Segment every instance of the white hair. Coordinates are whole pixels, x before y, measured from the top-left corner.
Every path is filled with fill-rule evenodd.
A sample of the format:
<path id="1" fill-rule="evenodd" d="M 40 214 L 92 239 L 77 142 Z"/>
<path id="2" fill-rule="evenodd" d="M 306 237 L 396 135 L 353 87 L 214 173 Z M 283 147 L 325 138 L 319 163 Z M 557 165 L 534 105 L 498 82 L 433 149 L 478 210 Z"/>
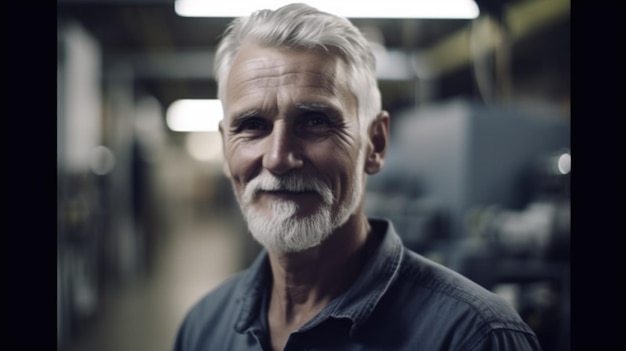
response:
<path id="1" fill-rule="evenodd" d="M 358 101 L 358 118 L 363 136 L 369 126 L 381 110 L 381 95 L 377 84 L 375 58 L 367 40 L 357 27 L 348 20 L 338 16 L 320 11 L 308 5 L 302 4 L 290 4 L 275 10 L 259 10 L 248 16 L 235 19 L 226 30 L 216 52 L 214 71 L 218 86 L 218 97 L 224 102 L 227 78 L 231 68 L 233 59 L 240 49 L 243 43 L 247 41 L 269 47 L 305 48 L 309 49 L 320 48 L 330 52 L 331 47 L 335 49 L 348 67 L 349 87 Z"/>

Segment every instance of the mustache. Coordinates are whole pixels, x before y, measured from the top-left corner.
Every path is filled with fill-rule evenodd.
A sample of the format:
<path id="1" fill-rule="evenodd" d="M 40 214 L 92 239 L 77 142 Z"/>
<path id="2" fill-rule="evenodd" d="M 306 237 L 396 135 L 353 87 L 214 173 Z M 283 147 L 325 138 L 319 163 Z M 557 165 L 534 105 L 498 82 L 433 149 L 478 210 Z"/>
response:
<path id="1" fill-rule="evenodd" d="M 244 203 L 250 203 L 254 198 L 258 192 L 265 191 L 281 191 L 300 192 L 311 191 L 320 195 L 326 204 L 332 204 L 333 200 L 333 196 L 331 188 L 326 182 L 316 177 L 301 174 L 291 173 L 284 176 L 278 177 L 270 173 L 261 173 L 250 181 L 245 187 L 243 197 Z"/>

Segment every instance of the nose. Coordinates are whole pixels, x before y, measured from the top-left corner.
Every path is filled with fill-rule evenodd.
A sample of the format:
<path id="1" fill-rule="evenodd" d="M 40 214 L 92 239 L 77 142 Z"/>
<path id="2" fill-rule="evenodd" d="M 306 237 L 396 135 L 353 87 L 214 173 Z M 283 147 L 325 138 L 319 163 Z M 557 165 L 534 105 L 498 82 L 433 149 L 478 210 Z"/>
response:
<path id="1" fill-rule="evenodd" d="M 271 133 L 267 138 L 266 143 L 266 149 L 263 156 L 263 167 L 269 171 L 277 175 L 282 175 L 299 168 L 303 167 L 303 162 L 296 136 L 292 133 L 284 123 L 275 123 Z"/>

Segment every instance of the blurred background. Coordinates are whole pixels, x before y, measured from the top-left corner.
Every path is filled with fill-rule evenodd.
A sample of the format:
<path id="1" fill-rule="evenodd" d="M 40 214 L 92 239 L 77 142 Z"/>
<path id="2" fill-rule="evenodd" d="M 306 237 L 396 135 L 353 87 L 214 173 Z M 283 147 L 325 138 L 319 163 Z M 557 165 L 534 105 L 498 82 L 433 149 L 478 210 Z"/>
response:
<path id="1" fill-rule="evenodd" d="M 216 85 L 212 73 L 213 56 L 221 35 L 232 18 L 185 17 L 175 13 L 175 0 L 58 0 L 57 9 L 57 344 L 59 351 L 170 350 L 180 321 L 193 303 L 227 277 L 247 267 L 260 248 L 248 235 L 229 185 L 222 173 L 221 139 L 215 131 L 180 131 L 168 117 L 174 102 L 186 99 L 216 99 Z M 459 272 L 507 299 L 536 332 L 545 350 L 570 350 L 570 325 L 570 0 L 484 0 L 476 2 L 480 12 L 476 18 L 352 18 L 372 43 L 378 59 L 378 73 L 384 108 L 391 113 L 391 145 L 385 170 L 369 179 L 366 197 L 366 213 L 391 219 L 408 247 Z"/>

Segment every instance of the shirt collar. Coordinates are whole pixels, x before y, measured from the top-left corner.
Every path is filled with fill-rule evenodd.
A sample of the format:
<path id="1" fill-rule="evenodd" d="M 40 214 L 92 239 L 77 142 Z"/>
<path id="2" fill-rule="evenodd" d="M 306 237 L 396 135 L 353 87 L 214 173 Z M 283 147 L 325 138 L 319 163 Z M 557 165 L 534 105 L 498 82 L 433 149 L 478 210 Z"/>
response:
<path id="1" fill-rule="evenodd" d="M 369 219 L 374 235 L 384 236 L 354 284 L 344 293 L 335 299 L 319 314 L 300 329 L 302 331 L 310 329 L 321 323 L 328 318 L 346 318 L 352 321 L 350 332 L 351 336 L 360 326 L 363 325 L 397 276 L 403 256 L 403 248 L 401 240 L 390 221 L 379 219 Z M 250 267 L 244 277 L 239 293 L 240 311 L 234 328 L 241 333 L 251 326 L 254 320 L 258 318 L 263 296 L 264 289 L 269 288 L 272 278 L 267 252 L 263 250 Z"/>
<path id="2" fill-rule="evenodd" d="M 264 289 L 271 287 L 272 277 L 271 269 L 268 255 L 266 250 L 262 250 L 255 260 L 243 275 L 240 287 L 237 291 L 237 303 L 239 307 L 238 317 L 235 324 L 235 330 L 240 333 L 245 332 L 252 324 L 255 319 L 258 317 L 264 295 Z"/>

